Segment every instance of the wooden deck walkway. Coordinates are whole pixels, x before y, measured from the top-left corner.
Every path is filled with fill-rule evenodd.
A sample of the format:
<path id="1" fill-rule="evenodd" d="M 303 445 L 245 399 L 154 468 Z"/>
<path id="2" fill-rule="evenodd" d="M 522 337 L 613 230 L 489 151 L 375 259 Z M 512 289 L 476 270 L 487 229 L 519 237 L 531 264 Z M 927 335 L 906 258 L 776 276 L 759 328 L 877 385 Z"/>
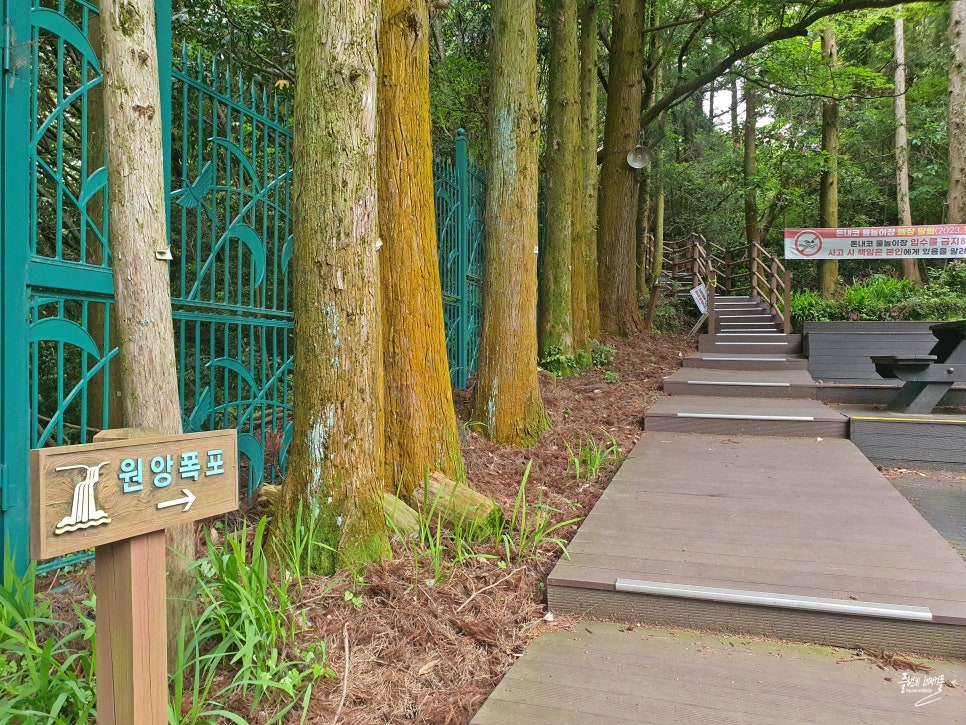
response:
<path id="1" fill-rule="evenodd" d="M 787 398 L 812 396 L 800 365 L 766 358 L 795 359 L 800 347 L 791 335 L 774 351 L 730 335 L 706 336 L 683 370 L 666 380 L 666 391 L 678 394 L 654 404 L 645 416 L 645 432 L 547 579 L 548 608 L 555 613 L 621 622 L 626 626 L 594 622 L 538 638 L 481 709 L 473 723 L 704 722 L 739 723 L 770 722 L 966 722 L 966 696 L 958 689 L 923 708 L 897 690 L 904 673 L 884 673 L 868 663 L 849 665 L 817 645 L 884 650 L 960 660 L 963 665 L 942 664 L 962 686 L 966 669 L 966 562 L 844 436 L 846 419 L 817 401 Z M 706 631 L 803 643 L 799 645 L 763 644 L 764 650 L 724 636 L 640 631 L 640 626 Z"/>
<path id="2" fill-rule="evenodd" d="M 753 634 L 843 646 L 861 645 L 966 659 L 966 563 L 850 442 L 846 440 L 662 433 L 644 434 L 568 547 L 570 558 L 560 560 L 548 579 L 548 604 L 553 611 L 625 621 Z"/>

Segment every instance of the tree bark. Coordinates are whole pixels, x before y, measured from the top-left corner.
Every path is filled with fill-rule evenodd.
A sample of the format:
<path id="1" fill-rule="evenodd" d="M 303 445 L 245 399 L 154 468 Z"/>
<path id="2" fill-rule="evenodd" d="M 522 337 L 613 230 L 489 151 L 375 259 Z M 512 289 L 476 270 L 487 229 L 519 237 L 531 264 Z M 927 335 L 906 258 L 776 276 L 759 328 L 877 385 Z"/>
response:
<path id="1" fill-rule="evenodd" d="M 379 39 L 378 133 L 379 213 L 382 243 L 380 264 L 385 383 L 385 485 L 388 491 L 407 498 L 429 472 L 438 471 L 461 482 L 465 477 L 447 358 L 437 246 L 429 100 L 429 21 L 427 0 L 383 0 Z"/>
<path id="2" fill-rule="evenodd" d="M 637 209 L 637 187 L 635 171 L 627 165 L 626 154 L 639 143 L 642 94 L 642 0 L 612 0 L 613 32 L 604 137 L 603 158 L 600 181 L 600 213 L 598 236 L 599 284 L 602 331 L 611 334 L 625 336 L 641 331 L 641 320 L 636 291 L 635 236 Z"/>
<path id="3" fill-rule="evenodd" d="M 382 503 L 384 449 L 382 351 L 378 280 L 376 42 L 380 3 L 376 0 L 299 0 L 296 18 L 297 77 L 293 129 L 294 152 L 293 205 L 294 231 L 293 276 L 293 309 L 295 321 L 294 430 L 288 471 L 272 536 L 287 537 L 300 524 L 299 515 L 317 517 L 318 543 L 306 564 L 312 571 L 330 572 L 338 566 L 354 566 L 382 557 L 389 549 Z"/>
<path id="4" fill-rule="evenodd" d="M 546 173 L 546 221 L 540 293 L 539 347 L 541 358 L 554 350 L 563 355 L 574 355 L 573 330 L 572 264 L 574 235 L 575 199 L 574 186 L 580 157 L 576 131 L 579 121 L 579 81 L 576 28 L 576 0 L 558 0 L 550 10 L 550 42 L 548 60 L 547 132 L 545 161 Z"/>
<path id="5" fill-rule="evenodd" d="M 948 73 L 947 121 L 949 186 L 947 196 L 947 222 L 957 224 L 966 223 L 966 0 L 953 0 L 950 4 L 949 40 L 952 53 Z"/>
<path id="6" fill-rule="evenodd" d="M 838 226 L 838 165 L 839 143 L 839 109 L 837 99 L 829 98 L 822 102 L 822 148 L 825 158 L 820 180 L 819 227 L 833 228 Z M 819 260 L 819 283 L 821 297 L 830 298 L 834 293 L 838 276 L 838 260 L 834 259 Z M 831 67 L 837 66 L 837 45 L 834 29 L 829 25 L 822 32 L 822 56 Z"/>
<path id="7" fill-rule="evenodd" d="M 482 424 L 481 434 L 497 442 L 515 445 L 532 445 L 549 423 L 540 396 L 537 372 L 536 298 L 537 206 L 537 167 L 540 121 L 537 99 L 536 0 L 493 0 L 491 7 L 490 88 L 490 141 L 485 218 L 486 250 L 482 328 L 477 379 L 472 405 L 474 420 Z"/>
<path id="8" fill-rule="evenodd" d="M 104 100 L 109 200 L 109 240 L 112 253 L 120 364 L 120 387 L 125 424 L 130 427 L 153 428 L 164 434 L 182 433 L 168 267 L 167 261 L 157 259 L 155 252 L 168 246 L 165 212 L 165 191 L 160 96 L 154 6 L 150 0 L 133 0 L 123 3 L 107 0 L 102 5 L 101 33 L 103 44 Z M 170 662 L 191 584 L 188 568 L 195 559 L 194 525 L 190 524 L 167 530 L 167 597 L 168 653 Z"/>
<path id="9" fill-rule="evenodd" d="M 894 39 L 896 66 L 894 77 L 896 130 L 895 134 L 896 156 L 898 221 L 902 226 L 910 226 L 912 222 L 909 182 L 909 147 L 907 131 L 906 96 L 906 75 L 904 29 L 904 18 L 900 15 L 894 19 Z M 916 258 L 905 258 L 901 260 L 902 276 L 917 285 L 921 285 L 922 281 L 919 273 L 918 262 Z"/>
<path id="10" fill-rule="evenodd" d="M 757 250 L 760 243 L 760 231 L 758 217 L 757 190 L 757 166 L 756 161 L 757 139 L 757 123 L 758 117 L 756 88 L 752 83 L 745 83 L 745 115 L 743 143 L 744 219 L 746 243 L 751 264 L 751 276 L 750 283 L 752 287 L 750 294 L 755 294 L 757 289 Z"/>
<path id="11" fill-rule="evenodd" d="M 582 160 L 581 164 L 583 208 L 583 248 L 585 255 L 585 275 L 588 333 L 591 338 L 598 339 L 600 335 L 600 311 L 598 281 L 597 240 L 597 197 L 598 193 L 597 144 L 597 64 L 598 50 L 597 39 L 598 21 L 597 0 L 587 0 L 580 8 L 580 24 L 579 55 L 581 59 L 581 116 Z"/>

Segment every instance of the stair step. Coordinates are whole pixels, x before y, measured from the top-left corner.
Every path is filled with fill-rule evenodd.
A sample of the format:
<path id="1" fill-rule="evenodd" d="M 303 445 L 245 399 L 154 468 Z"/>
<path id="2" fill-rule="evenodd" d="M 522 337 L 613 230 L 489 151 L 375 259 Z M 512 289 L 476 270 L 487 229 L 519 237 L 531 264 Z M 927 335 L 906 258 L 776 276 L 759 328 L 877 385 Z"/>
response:
<path id="1" fill-rule="evenodd" d="M 737 397 L 785 398 L 805 398 L 814 399 L 816 394 L 816 385 L 807 371 L 799 370 L 764 371 L 683 368 L 672 375 L 664 379 L 664 391 L 672 395 L 683 395 Z"/>
<path id="2" fill-rule="evenodd" d="M 809 399 L 792 399 L 715 397 L 675 395 L 659 399 L 645 412 L 644 425 L 645 431 L 735 435 L 753 435 L 798 437 L 848 438 L 849 421 L 847 417 L 830 409 L 817 401 Z"/>
<path id="3" fill-rule="evenodd" d="M 734 334 L 700 335 L 698 352 L 743 353 L 798 353 L 801 349 L 801 334 L 785 335 L 781 333 L 763 333 L 759 334 Z"/>
<path id="4" fill-rule="evenodd" d="M 777 355 L 755 354 L 742 355 L 723 353 L 693 353 L 682 361 L 683 367 L 732 370 L 806 370 L 808 362 L 803 356 L 791 354 L 787 355 Z"/>

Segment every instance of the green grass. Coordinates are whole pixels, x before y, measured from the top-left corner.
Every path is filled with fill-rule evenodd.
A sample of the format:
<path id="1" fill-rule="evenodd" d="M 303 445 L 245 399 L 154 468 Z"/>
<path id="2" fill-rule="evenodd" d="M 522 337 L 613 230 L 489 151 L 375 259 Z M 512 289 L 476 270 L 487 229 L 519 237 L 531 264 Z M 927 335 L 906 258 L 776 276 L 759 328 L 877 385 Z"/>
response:
<path id="1" fill-rule="evenodd" d="M 23 576 L 18 576 L 7 546 L 4 562 L 4 585 L 0 590 L 0 722 L 14 722 L 51 725 L 75 725 L 91 722 L 95 716 L 95 622 L 86 613 L 94 606 L 93 595 L 87 601 L 73 604 L 80 627 L 52 617 L 50 603 L 35 596 L 36 566 L 33 562 Z"/>
<path id="2" fill-rule="evenodd" d="M 575 472 L 576 479 L 580 481 L 582 474 L 585 479 L 595 478 L 603 466 L 611 463 L 615 463 L 621 460 L 618 446 L 614 437 L 605 431 L 604 433 L 607 439 L 599 442 L 592 436 L 586 440 L 577 440 L 572 444 L 565 441 L 569 456 L 568 470 L 572 466 Z"/>
<path id="3" fill-rule="evenodd" d="M 528 503 L 526 496 L 526 489 L 532 465 L 532 460 L 527 466 L 518 491 L 510 519 L 506 522 L 499 536 L 499 545 L 504 553 L 507 564 L 514 563 L 529 558 L 539 558 L 543 545 L 554 544 L 566 557 L 566 541 L 552 534 L 560 529 L 581 520 L 581 516 L 553 524 L 553 514 L 561 512 L 543 503 L 541 491 L 535 504 Z"/>

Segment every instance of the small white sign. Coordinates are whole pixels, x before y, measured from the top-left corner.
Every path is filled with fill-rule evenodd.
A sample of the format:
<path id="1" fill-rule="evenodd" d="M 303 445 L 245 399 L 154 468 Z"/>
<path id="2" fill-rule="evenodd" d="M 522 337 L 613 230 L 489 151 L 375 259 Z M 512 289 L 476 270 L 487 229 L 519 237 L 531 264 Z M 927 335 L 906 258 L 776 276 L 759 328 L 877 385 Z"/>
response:
<path id="1" fill-rule="evenodd" d="M 699 310 L 702 314 L 706 314 L 708 311 L 707 303 L 708 299 L 707 291 L 704 283 L 690 290 L 690 294 Z"/>

